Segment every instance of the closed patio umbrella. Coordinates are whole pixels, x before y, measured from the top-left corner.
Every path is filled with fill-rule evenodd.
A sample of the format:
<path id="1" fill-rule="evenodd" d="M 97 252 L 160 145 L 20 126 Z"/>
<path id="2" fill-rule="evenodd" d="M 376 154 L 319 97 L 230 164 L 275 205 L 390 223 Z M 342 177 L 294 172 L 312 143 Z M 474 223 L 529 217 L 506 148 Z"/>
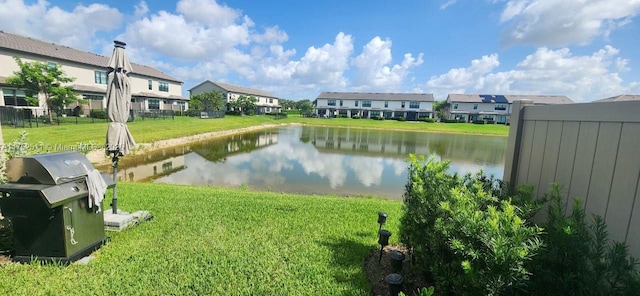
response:
<path id="1" fill-rule="evenodd" d="M 109 122 L 106 138 L 106 154 L 112 156 L 113 168 L 113 178 L 115 183 L 117 180 L 117 169 L 119 157 L 124 156 L 132 148 L 136 145 L 134 140 L 126 124 L 129 117 L 129 113 L 131 105 L 131 89 L 128 75 L 132 72 L 132 68 L 126 55 L 125 50 L 126 43 L 119 41 L 114 41 L 115 44 L 112 56 L 107 66 L 109 71 L 106 95 L 107 99 L 107 114 Z M 113 190 L 112 213 L 117 215 L 117 199 L 116 186 Z"/>

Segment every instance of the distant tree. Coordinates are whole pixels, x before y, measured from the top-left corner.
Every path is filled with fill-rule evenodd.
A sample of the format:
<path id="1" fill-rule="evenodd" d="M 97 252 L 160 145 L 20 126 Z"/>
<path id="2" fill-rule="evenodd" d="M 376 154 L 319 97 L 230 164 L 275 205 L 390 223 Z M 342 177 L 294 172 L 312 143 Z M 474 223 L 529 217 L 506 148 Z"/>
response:
<path id="1" fill-rule="evenodd" d="M 197 110 L 210 111 L 217 111 L 221 110 L 224 106 L 225 100 L 223 94 L 220 92 L 214 91 L 210 91 L 195 95 L 192 95 L 190 99 L 190 107 Z"/>
<path id="2" fill-rule="evenodd" d="M 302 107 L 308 103 L 309 104 L 311 104 L 311 101 L 308 99 L 302 99 L 300 100 L 295 102 L 295 108 L 299 110 L 302 110 Z"/>
<path id="3" fill-rule="evenodd" d="M 77 101 L 76 95 L 73 91 L 72 86 L 67 84 L 74 82 L 75 78 L 66 76 L 58 64 L 46 64 L 38 61 L 30 62 L 24 62 L 18 57 L 13 57 L 21 70 L 13 72 L 14 75 L 6 79 L 7 83 L 17 88 L 25 89 L 26 95 L 26 100 L 29 105 L 38 106 L 38 94 L 44 95 L 49 115 L 49 122 L 52 122 L 52 110 L 58 112 L 67 104 Z"/>
<path id="4" fill-rule="evenodd" d="M 307 100 L 298 105 L 298 109 L 301 115 L 306 116 L 307 116 L 313 113 L 313 105 Z"/>
<path id="5" fill-rule="evenodd" d="M 239 108 L 242 113 L 245 114 L 251 110 L 255 110 L 258 99 L 257 98 L 253 96 L 248 96 L 242 95 L 237 98 L 237 100 L 231 105 L 235 108 Z"/>
<path id="6" fill-rule="evenodd" d="M 296 102 L 292 100 L 284 99 L 279 99 L 279 104 L 282 108 L 286 110 L 287 109 L 295 109 L 296 107 Z"/>
<path id="7" fill-rule="evenodd" d="M 442 119 L 445 118 L 446 114 L 445 113 L 446 109 L 451 105 L 446 101 L 435 101 L 434 104 L 434 112 L 435 112 L 437 117 Z"/>

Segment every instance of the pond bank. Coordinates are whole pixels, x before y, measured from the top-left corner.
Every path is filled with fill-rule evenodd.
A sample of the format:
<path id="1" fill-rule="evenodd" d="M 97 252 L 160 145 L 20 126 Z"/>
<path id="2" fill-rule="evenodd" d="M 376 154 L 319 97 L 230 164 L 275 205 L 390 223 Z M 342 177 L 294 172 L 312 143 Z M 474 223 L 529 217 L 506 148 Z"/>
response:
<path id="1" fill-rule="evenodd" d="M 283 126 L 302 125 L 298 123 L 284 123 L 282 124 L 265 124 L 237 129 L 219 131 L 211 132 L 188 136 L 164 140 L 155 141 L 151 143 L 137 143 L 137 148 L 130 153 L 134 154 L 141 153 L 146 153 L 161 149 L 182 145 L 193 143 L 203 140 L 243 133 L 264 129 L 274 128 Z M 86 154 L 89 161 L 95 165 L 103 165 L 111 163 L 111 159 L 105 155 L 104 150 L 101 149 L 97 150 L 93 150 Z"/>

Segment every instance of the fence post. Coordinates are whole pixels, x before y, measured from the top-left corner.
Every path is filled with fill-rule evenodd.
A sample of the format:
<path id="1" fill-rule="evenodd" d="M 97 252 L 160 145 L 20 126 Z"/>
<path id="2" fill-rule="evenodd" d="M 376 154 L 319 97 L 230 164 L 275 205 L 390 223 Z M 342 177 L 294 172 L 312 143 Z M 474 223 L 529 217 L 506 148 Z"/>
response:
<path id="1" fill-rule="evenodd" d="M 510 120 L 510 126 L 506 152 L 505 159 L 505 163 L 503 181 L 509 185 L 510 189 L 515 189 L 517 174 L 518 169 L 521 140 L 523 125 L 523 116 L 525 107 L 534 105 L 532 100 L 515 100 L 512 105 Z"/>

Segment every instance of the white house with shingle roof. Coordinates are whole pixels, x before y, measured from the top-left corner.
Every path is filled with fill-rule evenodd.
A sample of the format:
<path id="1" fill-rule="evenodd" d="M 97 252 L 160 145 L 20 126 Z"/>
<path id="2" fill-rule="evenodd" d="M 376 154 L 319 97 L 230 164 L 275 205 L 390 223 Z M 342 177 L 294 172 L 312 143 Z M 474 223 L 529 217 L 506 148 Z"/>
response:
<path id="1" fill-rule="evenodd" d="M 434 99 L 433 94 L 421 93 L 376 93 L 354 92 L 322 92 L 316 99 L 316 114 L 319 116 L 331 116 L 352 117 L 357 116 L 361 118 L 373 118 L 381 116 L 388 119 L 402 117 L 409 121 L 413 121 L 425 118 L 433 118 L 433 105 Z"/>
<path id="2" fill-rule="evenodd" d="M 594 101 L 592 102 L 614 102 L 633 101 L 640 101 L 640 95 L 617 95 L 619 96 L 615 96 L 607 98 Z"/>
<path id="3" fill-rule="evenodd" d="M 511 115 L 511 108 L 513 101 L 526 99 L 534 101 L 534 105 L 565 104 L 574 103 L 571 99 L 565 96 L 537 95 L 491 95 L 469 94 L 448 94 L 447 99 L 448 106 L 445 109 L 446 119 L 460 119 L 468 122 L 472 122 L 476 120 L 491 120 L 500 124 L 508 123 Z"/>
<path id="4" fill-rule="evenodd" d="M 256 103 L 256 113 L 261 114 L 273 112 L 280 112 L 281 108 L 278 102 L 278 98 L 270 93 L 266 91 L 258 89 L 233 85 L 231 84 L 207 80 L 189 89 L 190 96 L 213 91 L 222 93 L 226 100 L 228 110 L 230 110 L 229 103 L 236 100 L 241 96 L 254 97 L 258 100 Z"/>
<path id="5" fill-rule="evenodd" d="M 89 101 L 88 108 L 99 109 L 106 108 L 107 68 L 109 57 L 71 48 L 66 46 L 0 31 L 0 98 L 0 106 L 27 107 L 33 109 L 39 114 L 45 113 L 46 105 L 42 98 L 39 106 L 33 107 L 28 107 L 25 99 L 25 91 L 15 88 L 6 83 L 6 79 L 20 69 L 13 58 L 17 56 L 26 62 L 36 61 L 58 64 L 67 76 L 74 77 L 73 88 L 81 97 Z M 133 70 L 130 76 L 132 92 L 132 108 L 143 110 L 187 110 L 189 99 L 182 96 L 182 81 L 153 68 L 138 64 L 132 63 Z"/>

